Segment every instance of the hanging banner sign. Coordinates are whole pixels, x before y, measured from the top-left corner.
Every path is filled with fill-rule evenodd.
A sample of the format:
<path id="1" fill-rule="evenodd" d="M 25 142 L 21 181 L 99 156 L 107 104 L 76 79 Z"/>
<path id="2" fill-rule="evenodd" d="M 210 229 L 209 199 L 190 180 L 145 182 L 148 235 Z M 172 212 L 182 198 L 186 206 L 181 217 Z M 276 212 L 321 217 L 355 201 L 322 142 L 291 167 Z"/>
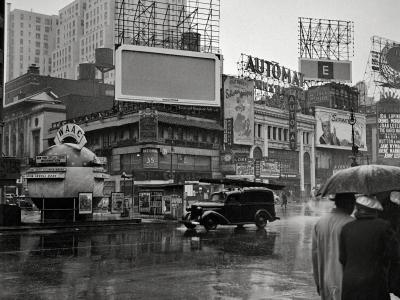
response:
<path id="1" fill-rule="evenodd" d="M 55 144 L 58 145 L 62 144 L 65 138 L 69 137 L 75 140 L 77 145 L 81 150 L 83 147 L 87 142 L 84 131 L 77 125 L 75 124 L 65 124 L 58 130 L 56 136 L 54 140 Z"/>
<path id="2" fill-rule="evenodd" d="M 296 99 L 294 95 L 289 95 L 288 99 L 289 113 L 289 139 L 290 149 L 292 150 L 296 150 L 297 146 L 297 122 L 296 117 L 297 107 L 297 103 Z"/>

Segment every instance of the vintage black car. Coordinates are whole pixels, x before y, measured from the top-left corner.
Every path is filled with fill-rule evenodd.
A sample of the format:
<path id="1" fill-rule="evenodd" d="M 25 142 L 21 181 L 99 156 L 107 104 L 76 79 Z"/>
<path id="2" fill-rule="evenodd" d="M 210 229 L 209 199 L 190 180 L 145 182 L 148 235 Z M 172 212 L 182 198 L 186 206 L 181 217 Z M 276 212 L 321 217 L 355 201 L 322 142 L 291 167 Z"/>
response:
<path id="1" fill-rule="evenodd" d="M 182 222 L 188 229 L 193 229 L 198 225 L 203 225 L 207 231 L 214 229 L 219 225 L 235 225 L 242 226 L 246 224 L 254 224 L 261 229 L 266 226 L 267 222 L 272 222 L 278 219 L 275 213 L 274 195 L 272 190 L 264 188 L 242 188 L 244 189 L 233 191 L 223 191 L 212 194 L 209 201 L 198 202 L 193 204 L 190 208 L 186 208 L 188 212 L 182 217 Z"/>

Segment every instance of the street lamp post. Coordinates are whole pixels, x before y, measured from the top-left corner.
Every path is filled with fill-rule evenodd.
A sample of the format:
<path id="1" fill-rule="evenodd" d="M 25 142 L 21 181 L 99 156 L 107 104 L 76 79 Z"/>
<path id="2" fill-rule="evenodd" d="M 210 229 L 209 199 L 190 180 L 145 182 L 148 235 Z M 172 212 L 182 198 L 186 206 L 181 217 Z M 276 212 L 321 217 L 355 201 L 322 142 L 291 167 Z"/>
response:
<path id="1" fill-rule="evenodd" d="M 350 115 L 350 117 L 348 121 L 352 128 L 352 161 L 351 166 L 353 167 L 358 165 L 357 161 L 358 147 L 355 143 L 354 138 L 354 126 L 357 121 L 354 114 L 353 108 L 351 108 Z"/>

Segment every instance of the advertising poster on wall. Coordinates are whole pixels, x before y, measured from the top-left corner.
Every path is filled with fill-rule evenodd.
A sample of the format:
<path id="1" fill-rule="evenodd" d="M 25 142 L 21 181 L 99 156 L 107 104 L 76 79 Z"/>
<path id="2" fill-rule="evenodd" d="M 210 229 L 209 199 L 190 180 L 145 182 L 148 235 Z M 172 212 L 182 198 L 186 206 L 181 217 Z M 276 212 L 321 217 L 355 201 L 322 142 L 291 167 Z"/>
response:
<path id="1" fill-rule="evenodd" d="M 79 198 L 78 196 L 79 202 L 79 214 L 91 214 L 92 212 L 92 202 L 93 194 L 89 192 L 84 192 L 86 193 L 79 193 Z"/>
<path id="2" fill-rule="evenodd" d="M 233 143 L 243 145 L 254 145 L 254 139 L 254 83 L 251 81 L 231 77 L 227 77 L 224 82 L 224 91 L 225 119 L 232 118 L 233 120 Z"/>
<path id="3" fill-rule="evenodd" d="M 378 125 L 377 133 L 378 135 L 378 155 L 379 159 L 396 159 L 400 158 L 400 114 L 396 113 L 383 112 L 379 112 L 377 125 Z"/>
<path id="4" fill-rule="evenodd" d="M 118 192 L 115 192 L 111 193 L 111 213 L 121 213 L 123 210 L 124 197 L 124 193 Z"/>
<path id="5" fill-rule="evenodd" d="M 342 149 L 352 149 L 352 127 L 349 123 L 350 112 L 322 107 L 315 107 L 316 131 L 316 146 L 320 147 Z M 354 113 L 357 122 L 354 125 L 354 141 L 361 151 L 366 151 L 366 119 L 364 114 Z"/>

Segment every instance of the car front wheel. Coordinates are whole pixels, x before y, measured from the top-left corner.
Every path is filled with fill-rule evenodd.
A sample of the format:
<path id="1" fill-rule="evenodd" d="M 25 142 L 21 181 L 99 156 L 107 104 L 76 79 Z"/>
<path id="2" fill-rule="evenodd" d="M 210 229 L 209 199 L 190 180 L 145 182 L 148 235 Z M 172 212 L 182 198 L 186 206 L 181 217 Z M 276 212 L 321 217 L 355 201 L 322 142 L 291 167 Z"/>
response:
<path id="1" fill-rule="evenodd" d="M 211 216 L 208 216 L 203 220 L 203 224 L 205 228 L 207 231 L 216 229 L 218 224 L 216 219 L 215 218 Z"/>
<path id="2" fill-rule="evenodd" d="M 256 215 L 255 220 L 255 225 L 259 228 L 264 228 L 267 224 L 268 218 L 268 214 L 265 212 L 260 212 Z"/>

